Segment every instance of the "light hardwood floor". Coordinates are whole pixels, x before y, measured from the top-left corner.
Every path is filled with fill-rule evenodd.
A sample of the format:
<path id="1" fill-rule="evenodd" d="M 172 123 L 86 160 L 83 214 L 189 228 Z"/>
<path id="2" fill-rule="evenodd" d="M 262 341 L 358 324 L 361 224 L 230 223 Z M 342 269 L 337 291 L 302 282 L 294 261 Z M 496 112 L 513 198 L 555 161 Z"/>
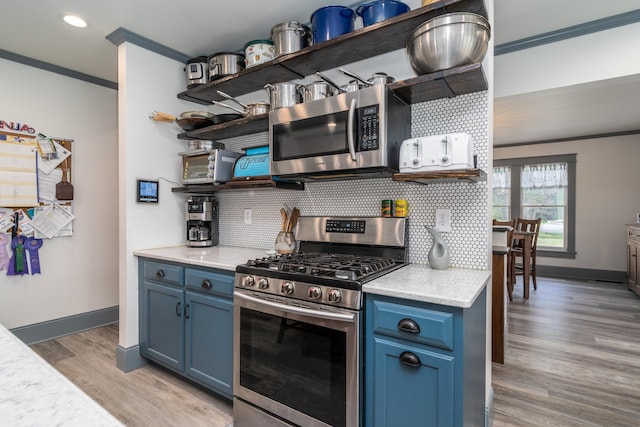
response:
<path id="1" fill-rule="evenodd" d="M 521 277 L 516 286 L 513 300 L 507 308 L 509 333 L 504 365 L 494 363 L 492 372 L 494 389 L 493 426 L 640 426 L 640 297 L 627 290 L 624 284 L 538 279 L 538 291 L 531 290 L 530 300 L 524 300 Z"/>
<path id="2" fill-rule="evenodd" d="M 131 427 L 194 426 L 225 427 L 232 422 L 232 408 L 230 402 L 191 383 L 185 381 L 154 365 L 149 365 L 125 374 L 116 367 L 116 349 L 118 342 L 118 325 L 110 325 L 30 346 L 35 351 L 124 424 Z"/>
<path id="3" fill-rule="evenodd" d="M 516 286 L 513 301 L 508 308 L 509 337 L 504 365 L 493 363 L 494 402 L 492 416 L 492 426 L 640 426 L 640 297 L 629 292 L 623 284 L 578 282 L 538 278 L 538 291 L 532 290 L 530 300 L 523 300 L 521 280 Z M 31 346 L 37 352 L 127 426 L 227 426 L 232 420 L 230 403 L 151 365 L 126 374 L 115 368 L 115 349 L 117 345 L 117 326 L 111 325 Z"/>

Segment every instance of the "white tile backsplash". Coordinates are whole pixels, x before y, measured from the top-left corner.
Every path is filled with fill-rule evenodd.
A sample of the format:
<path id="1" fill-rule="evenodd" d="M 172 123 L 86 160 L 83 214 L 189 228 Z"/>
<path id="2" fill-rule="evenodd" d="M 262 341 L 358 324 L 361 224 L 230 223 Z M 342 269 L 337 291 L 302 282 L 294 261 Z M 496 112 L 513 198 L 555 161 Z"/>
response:
<path id="1" fill-rule="evenodd" d="M 279 211 L 281 207 L 298 207 L 303 215 L 333 215 L 378 216 L 381 211 L 381 199 L 408 199 L 409 227 L 408 254 L 410 263 L 427 263 L 432 240 L 426 228 L 434 225 L 436 208 L 451 208 L 451 232 L 442 233 L 449 244 L 451 267 L 482 269 L 488 268 L 488 187 L 486 181 L 424 184 L 395 182 L 390 179 L 364 179 L 315 183 L 306 183 L 306 191 L 264 189 L 220 192 L 216 194 L 220 208 L 220 244 L 265 249 L 272 249 L 281 221 Z M 465 95 L 450 99 L 444 99 L 412 105 L 412 137 L 458 132 L 468 132 L 474 137 L 474 152 L 477 156 L 479 168 L 487 172 L 488 158 L 488 93 L 484 91 Z M 242 148 L 268 144 L 268 133 L 264 133 L 224 140 L 227 149 L 238 150 Z M 243 221 L 245 208 L 252 209 L 252 225 L 245 225 Z"/>

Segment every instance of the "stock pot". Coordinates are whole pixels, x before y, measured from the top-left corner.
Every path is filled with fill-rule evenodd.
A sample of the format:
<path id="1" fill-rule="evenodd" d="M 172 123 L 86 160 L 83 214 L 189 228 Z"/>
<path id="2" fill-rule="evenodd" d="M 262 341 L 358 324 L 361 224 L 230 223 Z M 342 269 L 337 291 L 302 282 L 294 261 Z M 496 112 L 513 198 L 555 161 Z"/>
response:
<path id="1" fill-rule="evenodd" d="M 288 21 L 274 26 L 271 30 L 271 37 L 274 43 L 276 57 L 295 52 L 304 48 L 311 44 L 311 30 L 306 26 L 301 24 L 297 21 Z"/>
<path id="2" fill-rule="evenodd" d="M 233 52 L 221 52 L 213 54 L 208 60 L 209 72 L 209 80 L 213 80 L 216 79 L 237 73 L 245 68 L 245 59 L 244 54 L 235 53 Z"/>
<path id="3" fill-rule="evenodd" d="M 282 83 L 266 84 L 264 88 L 270 96 L 270 104 L 272 109 L 292 106 L 302 102 L 301 89 L 302 85 L 291 82 L 280 82 Z"/>

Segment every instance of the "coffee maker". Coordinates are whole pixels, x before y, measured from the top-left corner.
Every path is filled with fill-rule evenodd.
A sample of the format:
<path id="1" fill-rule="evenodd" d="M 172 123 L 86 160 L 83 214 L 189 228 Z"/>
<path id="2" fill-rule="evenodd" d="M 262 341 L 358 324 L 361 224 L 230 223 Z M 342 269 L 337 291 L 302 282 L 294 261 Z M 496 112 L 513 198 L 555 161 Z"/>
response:
<path id="1" fill-rule="evenodd" d="M 217 245 L 219 240 L 218 204 L 215 197 L 203 196 L 190 196 L 186 203 L 186 212 L 187 220 L 186 224 L 187 240 L 187 246 L 194 247 L 207 247 Z"/>

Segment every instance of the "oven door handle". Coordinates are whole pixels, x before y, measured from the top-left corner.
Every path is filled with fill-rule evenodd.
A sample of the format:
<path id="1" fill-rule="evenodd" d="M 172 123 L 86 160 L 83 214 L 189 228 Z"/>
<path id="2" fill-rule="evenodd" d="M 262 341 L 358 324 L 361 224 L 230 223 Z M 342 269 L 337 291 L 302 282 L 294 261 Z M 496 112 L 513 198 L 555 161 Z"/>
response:
<path id="1" fill-rule="evenodd" d="M 234 292 L 234 298 L 238 298 L 258 304 L 265 305 L 277 309 L 290 312 L 309 316 L 319 318 L 353 323 L 355 319 L 355 314 L 347 314 L 328 312 L 287 305 L 258 298 L 256 298 L 242 293 Z"/>
<path id="2" fill-rule="evenodd" d="M 353 161 L 357 161 L 356 150 L 355 152 L 354 131 L 354 126 L 355 112 L 357 100 L 352 98 L 348 112 L 347 125 L 347 138 L 348 146 L 351 158 Z"/>

